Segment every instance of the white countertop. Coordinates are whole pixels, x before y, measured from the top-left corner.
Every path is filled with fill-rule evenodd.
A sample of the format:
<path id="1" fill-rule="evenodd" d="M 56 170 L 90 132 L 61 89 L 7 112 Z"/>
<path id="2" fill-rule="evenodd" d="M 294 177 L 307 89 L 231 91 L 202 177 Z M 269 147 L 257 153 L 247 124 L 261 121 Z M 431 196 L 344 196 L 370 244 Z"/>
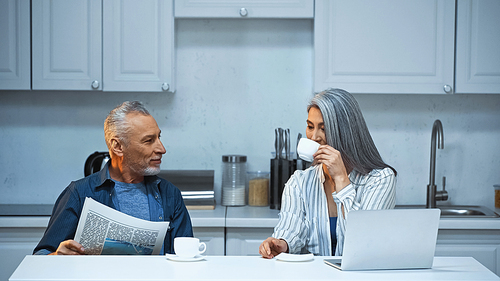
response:
<path id="1" fill-rule="evenodd" d="M 268 207 L 260 207 L 244 206 L 242 207 L 227 207 L 226 223 L 226 227 L 275 227 L 279 218 L 279 211 L 271 209 Z M 493 229 L 500 230 L 500 218 L 441 218 L 439 226 L 439 229 Z"/>
<path id="2" fill-rule="evenodd" d="M 468 230 L 481 229 L 485 229 L 500 230 L 500 218 L 440 218 L 439 229 L 461 229 Z"/>
<path id="3" fill-rule="evenodd" d="M 190 215 L 193 227 L 225 227 L 226 207 L 220 205 L 216 205 L 214 210 L 188 210 Z"/>
<path id="4" fill-rule="evenodd" d="M 50 216 L 0 216 L 0 228 L 46 228 L 49 222 Z"/>
<path id="5" fill-rule="evenodd" d="M 225 223 L 226 207 L 217 205 L 214 210 L 188 210 L 190 215 L 193 227 L 225 227 Z M 43 228 L 47 227 L 50 217 L 51 216 L 0 216 L 0 227 L 15 227 L 24 228 L 43 227 Z"/>
<path id="6" fill-rule="evenodd" d="M 279 216 L 279 210 L 271 209 L 270 210 L 269 206 L 264 207 L 243 206 L 239 207 L 227 207 L 226 222 L 226 227 L 263 227 L 274 228 L 278 222 Z"/>
<path id="7" fill-rule="evenodd" d="M 322 262 L 325 257 L 315 257 L 313 261 L 301 262 L 286 262 L 273 259 L 269 260 L 260 257 L 242 256 L 207 256 L 204 260 L 193 262 L 183 262 L 171 261 L 161 256 L 26 256 L 9 280 L 13 281 L 30 280 L 172 280 L 307 280 L 472 280 L 500 280 L 500 278 L 487 269 L 473 258 L 467 257 L 435 257 L 433 269 L 403 270 L 351 271 L 340 271 Z"/>
<path id="8" fill-rule="evenodd" d="M 241 206 L 243 207 L 228 207 L 217 205 L 214 210 L 189 210 L 193 227 L 228 227 L 275 228 L 279 218 L 279 211 L 265 207 Z M 500 230 L 500 218 L 441 218 L 440 222 L 439 229 L 461 229 L 465 230 L 484 229 Z M 47 227 L 49 216 L 0 216 L 0 227 Z"/>

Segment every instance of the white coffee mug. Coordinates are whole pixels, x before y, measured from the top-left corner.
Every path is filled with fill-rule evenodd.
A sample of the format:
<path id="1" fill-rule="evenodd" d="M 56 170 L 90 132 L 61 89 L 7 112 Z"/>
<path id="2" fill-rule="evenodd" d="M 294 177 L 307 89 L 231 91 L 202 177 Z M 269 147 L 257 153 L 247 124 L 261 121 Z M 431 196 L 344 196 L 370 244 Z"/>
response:
<path id="1" fill-rule="evenodd" d="M 174 250 L 176 255 L 180 257 L 187 258 L 192 258 L 205 252 L 206 250 L 206 245 L 204 242 L 200 242 L 198 238 L 190 237 L 176 237 L 174 240 Z"/>
<path id="2" fill-rule="evenodd" d="M 298 144 L 297 151 L 298 154 L 300 158 L 309 162 L 313 162 L 314 158 L 313 159 L 313 154 L 317 151 L 320 145 L 320 144 L 314 141 L 307 138 L 301 138 Z"/>

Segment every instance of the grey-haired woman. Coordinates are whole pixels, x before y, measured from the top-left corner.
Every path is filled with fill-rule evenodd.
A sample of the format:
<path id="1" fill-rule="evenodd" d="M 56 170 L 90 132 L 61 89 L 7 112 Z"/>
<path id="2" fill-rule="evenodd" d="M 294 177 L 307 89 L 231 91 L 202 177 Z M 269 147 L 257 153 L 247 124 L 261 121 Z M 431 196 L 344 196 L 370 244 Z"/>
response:
<path id="1" fill-rule="evenodd" d="M 259 253 L 265 258 L 271 258 L 282 252 L 295 253 L 312 253 L 316 255 L 342 255 L 347 213 L 354 210 L 370 210 L 394 208 L 395 202 L 396 170 L 383 161 L 373 141 L 356 100 L 350 93 L 341 89 L 328 89 L 315 95 L 308 107 L 308 115 L 306 133 L 306 137 L 321 144 L 314 156 L 313 166 L 303 171 L 296 171 L 286 184 L 283 194 L 279 221 L 272 236 L 263 241 L 259 248 Z"/>

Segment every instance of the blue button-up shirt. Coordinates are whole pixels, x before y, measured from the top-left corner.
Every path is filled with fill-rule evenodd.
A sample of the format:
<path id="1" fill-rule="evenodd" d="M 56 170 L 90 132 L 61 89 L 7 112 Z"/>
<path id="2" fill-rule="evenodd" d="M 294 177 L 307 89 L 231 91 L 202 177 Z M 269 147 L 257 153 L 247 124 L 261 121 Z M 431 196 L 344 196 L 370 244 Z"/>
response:
<path id="1" fill-rule="evenodd" d="M 113 200 L 114 193 L 114 184 L 109 175 L 109 163 L 99 172 L 95 173 L 77 181 L 71 182 L 69 186 L 63 191 L 56 201 L 48 226 L 42 239 L 34 250 L 34 254 L 48 254 L 56 251 L 60 243 L 66 240 L 74 238 L 84 202 L 86 197 L 90 197 L 95 200 L 116 210 Z M 150 217 L 152 221 L 169 221 L 170 225 L 165 237 L 163 247 L 165 253 L 174 253 L 173 244 L 174 237 L 193 237 L 193 232 L 190 217 L 183 200 L 180 190 L 167 180 L 154 176 L 146 176 L 144 179 L 148 195 Z"/>

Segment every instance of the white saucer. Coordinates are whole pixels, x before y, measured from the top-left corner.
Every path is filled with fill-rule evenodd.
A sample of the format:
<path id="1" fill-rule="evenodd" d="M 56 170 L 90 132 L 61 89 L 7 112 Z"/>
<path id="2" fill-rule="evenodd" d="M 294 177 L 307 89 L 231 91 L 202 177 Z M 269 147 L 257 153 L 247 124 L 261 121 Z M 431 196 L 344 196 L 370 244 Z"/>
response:
<path id="1" fill-rule="evenodd" d="M 191 262 L 203 260 L 205 257 L 206 256 L 198 255 L 194 257 L 186 258 L 188 257 L 180 257 L 176 255 L 172 254 L 165 254 L 166 258 L 173 261 L 187 262 Z"/>
<path id="2" fill-rule="evenodd" d="M 285 253 L 281 253 L 275 257 L 276 259 L 281 261 L 296 262 L 300 262 L 312 260 L 314 259 L 314 255 L 312 253 L 308 254 L 293 254 Z"/>

